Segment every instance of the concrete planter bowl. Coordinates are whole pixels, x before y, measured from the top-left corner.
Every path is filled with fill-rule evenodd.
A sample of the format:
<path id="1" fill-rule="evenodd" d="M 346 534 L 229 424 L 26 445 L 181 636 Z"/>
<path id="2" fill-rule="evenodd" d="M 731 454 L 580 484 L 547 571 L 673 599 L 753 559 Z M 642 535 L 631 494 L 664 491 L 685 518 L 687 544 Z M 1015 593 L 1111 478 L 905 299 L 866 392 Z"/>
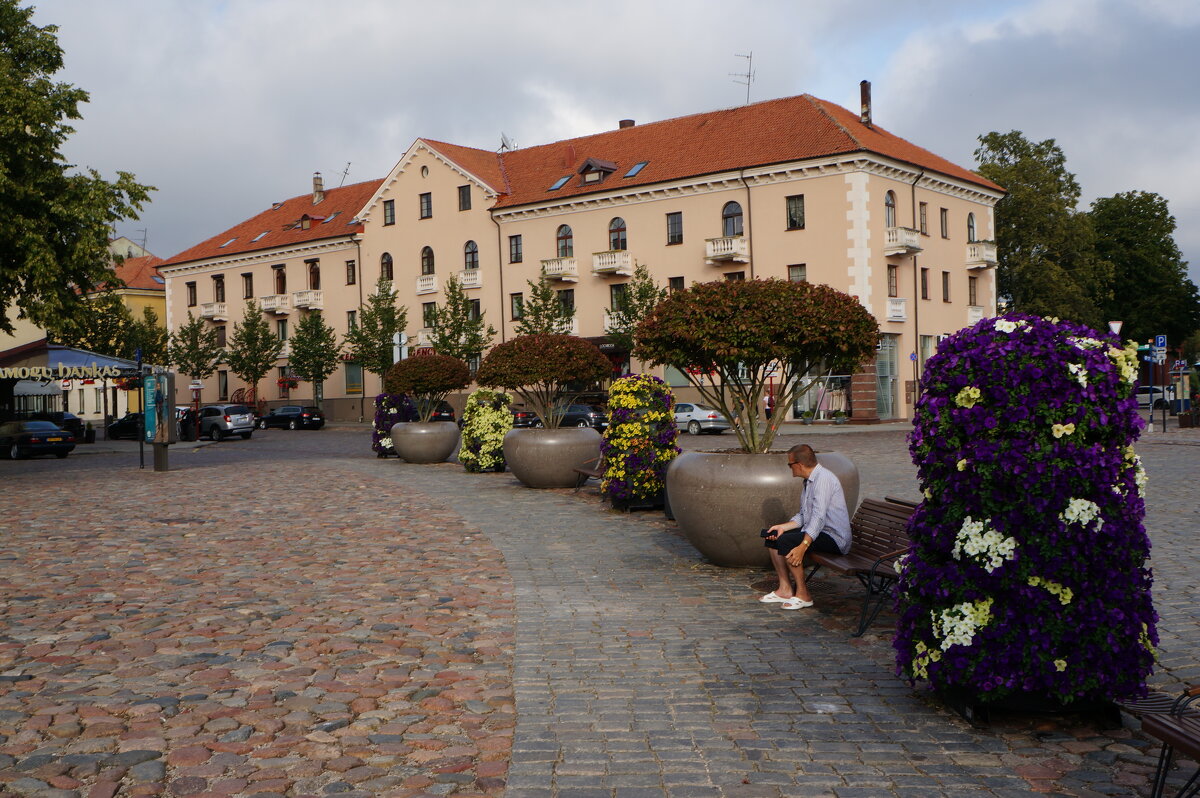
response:
<path id="1" fill-rule="evenodd" d="M 391 437 L 393 449 L 399 457 L 410 463 L 423 464 L 444 462 L 454 453 L 459 441 L 459 430 L 454 422 L 400 422 L 391 427 Z"/>
<path id="2" fill-rule="evenodd" d="M 770 563 L 768 552 L 759 533 L 760 529 L 788 520 L 799 510 L 803 481 L 791 476 L 786 453 L 753 454 L 741 452 L 684 452 L 671 463 L 666 476 L 667 490 L 672 512 L 682 532 L 692 545 L 713 564 L 724 567 L 767 567 Z M 837 452 L 820 452 L 817 460 L 841 480 L 851 516 L 857 504 L 859 489 L 858 470 L 848 458 Z"/>
<path id="3" fill-rule="evenodd" d="M 558 488 L 575 487 L 580 476 L 572 469 L 593 464 L 600 454 L 601 435 L 594 429 L 582 427 L 551 429 L 523 428 L 510 430 L 504 438 L 503 449 L 505 460 L 511 473 L 526 486 L 534 488 Z"/>

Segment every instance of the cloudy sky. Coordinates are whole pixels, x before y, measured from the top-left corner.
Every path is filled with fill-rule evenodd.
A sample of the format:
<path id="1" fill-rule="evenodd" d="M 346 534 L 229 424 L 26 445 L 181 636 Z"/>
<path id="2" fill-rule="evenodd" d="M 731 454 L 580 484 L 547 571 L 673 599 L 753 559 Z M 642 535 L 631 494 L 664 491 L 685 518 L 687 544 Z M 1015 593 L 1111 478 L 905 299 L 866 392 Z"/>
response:
<path id="1" fill-rule="evenodd" d="M 520 147 L 610 129 L 623 117 L 646 122 L 742 104 L 747 90 L 730 74 L 745 72 L 753 52 L 752 101 L 808 93 L 857 110 L 859 80 L 872 80 L 875 123 L 970 168 L 979 134 L 1017 129 L 1033 140 L 1056 138 L 1084 191 L 1083 203 L 1134 188 L 1165 195 L 1180 227 L 1176 235 L 1196 281 L 1200 271 L 1200 91 L 1200 4 L 1192 0 L 787 0 L 614 0 L 406 1 L 252 0 L 22 0 L 36 5 L 35 23 L 57 25 L 67 64 L 59 78 L 90 91 L 91 99 L 65 151 L 71 161 L 112 177 L 119 168 L 158 188 L 142 218 L 117 230 L 166 258 L 282 200 L 311 190 L 311 173 L 322 171 L 328 186 L 382 177 L 417 136 L 496 150 L 504 133 Z"/>

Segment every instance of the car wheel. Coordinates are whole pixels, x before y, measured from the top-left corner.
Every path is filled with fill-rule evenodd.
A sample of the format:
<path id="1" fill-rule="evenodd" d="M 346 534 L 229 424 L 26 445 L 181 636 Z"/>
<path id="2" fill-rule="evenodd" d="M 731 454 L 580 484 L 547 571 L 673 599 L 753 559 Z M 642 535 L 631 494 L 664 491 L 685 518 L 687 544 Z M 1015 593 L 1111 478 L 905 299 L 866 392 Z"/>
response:
<path id="1" fill-rule="evenodd" d="M 23 459 L 23 453 L 21 449 L 15 444 L 10 447 L 9 454 L 10 459 L 14 460 Z"/>
<path id="2" fill-rule="evenodd" d="M 219 442 L 223 440 L 224 436 L 223 430 L 218 427 L 214 425 L 210 431 L 210 436 L 211 440 L 215 442 Z"/>
<path id="3" fill-rule="evenodd" d="M 293 419 L 288 422 L 288 430 L 297 430 L 297 422 Z"/>
<path id="4" fill-rule="evenodd" d="M 575 426 L 581 428 L 589 427 L 592 425 L 586 420 L 580 420 Z"/>
<path id="5" fill-rule="evenodd" d="M 265 419 L 260 419 L 258 423 L 258 428 L 264 430 L 268 428 L 267 423 Z"/>
<path id="6" fill-rule="evenodd" d="M 68 456 L 68 452 L 56 452 L 55 455 L 58 459 L 64 459 Z"/>
<path id="7" fill-rule="evenodd" d="M 240 437 L 244 440 L 248 440 L 251 438 L 252 434 L 251 432 L 243 432 Z"/>
<path id="8" fill-rule="evenodd" d="M 531 427 L 536 428 L 542 428 L 544 423 L 539 419 L 535 419 L 530 425 Z"/>
<path id="9" fill-rule="evenodd" d="M 696 435 L 700 434 L 701 430 L 700 426 L 698 422 L 694 420 L 688 422 L 687 426 L 687 430 L 690 435 Z"/>

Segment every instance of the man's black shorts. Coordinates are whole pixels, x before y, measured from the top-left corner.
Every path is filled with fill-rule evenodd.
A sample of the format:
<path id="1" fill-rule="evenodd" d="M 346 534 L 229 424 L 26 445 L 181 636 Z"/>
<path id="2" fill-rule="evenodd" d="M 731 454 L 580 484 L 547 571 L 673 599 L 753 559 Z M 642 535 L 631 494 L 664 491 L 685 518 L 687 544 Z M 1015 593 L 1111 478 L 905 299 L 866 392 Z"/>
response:
<path id="1" fill-rule="evenodd" d="M 764 540 L 764 546 L 775 549 L 784 557 L 793 549 L 802 544 L 805 534 L 799 529 L 785 532 L 775 540 Z M 836 542 L 828 533 L 820 532 L 810 547 L 810 551 L 834 554 L 840 554 L 841 551 Z"/>

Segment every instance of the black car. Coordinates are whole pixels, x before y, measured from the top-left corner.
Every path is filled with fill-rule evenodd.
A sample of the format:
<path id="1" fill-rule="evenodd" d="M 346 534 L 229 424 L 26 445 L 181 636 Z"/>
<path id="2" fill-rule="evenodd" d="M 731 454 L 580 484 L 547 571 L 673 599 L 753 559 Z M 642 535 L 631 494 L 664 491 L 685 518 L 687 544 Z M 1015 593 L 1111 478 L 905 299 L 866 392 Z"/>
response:
<path id="1" fill-rule="evenodd" d="M 121 418 L 109 424 L 106 428 L 108 439 L 112 440 L 126 438 L 133 440 L 137 440 L 140 434 L 142 419 L 142 412 L 130 412 Z"/>
<path id="2" fill-rule="evenodd" d="M 598 405 L 578 404 L 556 407 L 555 412 L 561 414 L 560 427 L 591 427 L 601 431 L 608 427 L 608 419 L 607 412 Z M 515 427 L 543 427 L 542 421 L 531 411 L 523 409 L 513 409 Z"/>
<path id="3" fill-rule="evenodd" d="M 320 429 L 325 424 L 325 417 L 320 408 L 313 406 L 283 406 L 272 409 L 269 413 L 258 420 L 259 429 L 277 428 L 298 429 L 305 428 Z"/>
<path id="4" fill-rule="evenodd" d="M 0 451 L 13 460 L 22 459 L 26 457 L 45 454 L 53 454 L 59 458 L 65 458 L 76 447 L 76 439 L 71 433 L 47 421 L 25 420 L 0 423 Z"/>
<path id="5" fill-rule="evenodd" d="M 455 422 L 455 414 L 451 405 L 445 401 L 441 401 L 430 417 L 430 422 L 445 421 Z"/>
<path id="6" fill-rule="evenodd" d="M 511 411 L 513 415 L 513 423 L 514 427 L 533 427 L 542 425 L 537 415 L 531 410 L 523 408 L 513 407 Z"/>

